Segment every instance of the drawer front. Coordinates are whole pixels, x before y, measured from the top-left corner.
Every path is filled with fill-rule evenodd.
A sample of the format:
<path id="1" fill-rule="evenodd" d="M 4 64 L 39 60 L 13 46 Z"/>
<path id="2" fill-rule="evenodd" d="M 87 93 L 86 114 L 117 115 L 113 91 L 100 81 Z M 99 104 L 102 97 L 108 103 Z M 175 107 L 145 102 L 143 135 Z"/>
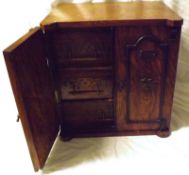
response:
<path id="1" fill-rule="evenodd" d="M 103 66 L 107 66 L 112 64 L 112 54 L 113 34 L 111 28 L 78 28 L 76 29 L 63 29 L 55 31 L 51 36 L 51 46 L 55 55 L 56 60 L 58 65 L 62 65 L 64 67 L 68 67 L 72 66 L 77 67 L 95 66 L 99 65 Z"/>
<path id="2" fill-rule="evenodd" d="M 99 128 L 103 128 L 107 126 L 113 125 L 113 119 L 114 121 L 113 114 L 113 104 L 111 99 L 107 100 L 90 100 L 74 101 L 70 101 L 62 102 L 62 107 L 61 105 L 62 112 L 62 116 L 61 120 L 63 125 L 63 128 L 67 131 L 71 132 L 89 130 L 94 130 Z"/>
<path id="3" fill-rule="evenodd" d="M 86 68 L 74 69 L 76 68 L 68 69 L 61 69 L 63 70 L 58 73 L 63 76 L 61 76 L 60 80 L 61 79 L 60 83 L 61 89 L 62 100 L 84 99 L 95 99 L 108 98 L 112 98 L 113 88 L 113 71 L 111 67 L 109 68 Z"/>

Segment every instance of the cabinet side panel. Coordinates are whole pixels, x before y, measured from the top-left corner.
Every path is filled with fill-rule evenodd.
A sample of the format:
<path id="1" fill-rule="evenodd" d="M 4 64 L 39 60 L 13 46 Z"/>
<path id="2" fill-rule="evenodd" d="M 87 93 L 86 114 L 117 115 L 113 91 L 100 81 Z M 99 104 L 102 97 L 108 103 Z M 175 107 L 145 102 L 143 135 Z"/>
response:
<path id="1" fill-rule="evenodd" d="M 169 28 L 168 29 L 168 37 L 169 49 L 167 75 L 165 87 L 165 94 L 162 112 L 162 114 L 165 119 L 164 123 L 162 126 L 162 130 L 164 130 L 169 129 L 170 125 L 171 116 L 173 101 L 174 94 L 175 84 L 177 69 L 178 60 L 179 46 L 180 41 L 181 27 L 171 27 Z"/>

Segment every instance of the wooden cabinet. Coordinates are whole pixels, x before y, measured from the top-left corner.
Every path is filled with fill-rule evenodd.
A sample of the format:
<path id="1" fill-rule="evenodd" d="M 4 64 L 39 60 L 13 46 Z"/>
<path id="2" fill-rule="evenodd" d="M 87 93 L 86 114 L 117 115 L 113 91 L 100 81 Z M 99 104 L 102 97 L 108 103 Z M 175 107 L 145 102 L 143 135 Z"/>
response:
<path id="1" fill-rule="evenodd" d="M 24 36 L 5 50 L 4 54 L 7 67 L 21 120 L 35 170 L 37 170 L 43 167 L 55 139 L 59 131 L 63 140 L 67 140 L 77 137 L 134 135 L 154 134 L 164 137 L 168 136 L 170 132 L 170 123 L 175 81 L 182 19 L 160 2 L 133 2 L 131 3 L 125 3 L 69 4 L 62 4 L 55 8 L 41 23 L 41 27 L 30 30 L 29 33 Z"/>

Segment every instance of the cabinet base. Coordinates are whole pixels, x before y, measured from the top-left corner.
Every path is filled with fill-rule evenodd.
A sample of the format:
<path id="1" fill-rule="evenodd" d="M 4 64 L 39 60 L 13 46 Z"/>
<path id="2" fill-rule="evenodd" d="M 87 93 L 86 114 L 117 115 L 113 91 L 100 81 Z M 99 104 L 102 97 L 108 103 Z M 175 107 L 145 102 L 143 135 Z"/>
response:
<path id="1" fill-rule="evenodd" d="M 171 133 L 170 130 L 166 129 L 168 130 L 158 131 L 149 130 L 137 131 L 118 131 L 102 132 L 94 132 L 90 133 L 90 132 L 77 133 L 63 134 L 61 131 L 60 136 L 62 140 L 62 141 L 66 142 L 72 140 L 74 138 L 78 138 L 95 137 L 106 137 L 123 136 L 135 136 L 152 135 L 156 135 L 162 138 L 166 138 L 166 137 L 170 136 Z"/>
<path id="2" fill-rule="evenodd" d="M 170 130 L 166 130 L 162 131 L 157 131 L 156 135 L 162 138 L 165 138 L 170 136 L 171 134 Z"/>

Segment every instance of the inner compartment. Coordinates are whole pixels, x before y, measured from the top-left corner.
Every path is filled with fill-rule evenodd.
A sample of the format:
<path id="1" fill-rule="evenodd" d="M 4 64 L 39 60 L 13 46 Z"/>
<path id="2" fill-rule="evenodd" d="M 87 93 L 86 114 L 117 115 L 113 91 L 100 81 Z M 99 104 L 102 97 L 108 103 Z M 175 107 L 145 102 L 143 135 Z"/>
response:
<path id="1" fill-rule="evenodd" d="M 59 29 L 50 33 L 50 46 L 54 63 L 55 71 L 54 71 L 61 101 L 59 106 L 61 113 L 61 121 L 62 129 L 66 132 L 75 132 L 87 130 L 88 133 L 89 130 L 94 131 L 95 129 L 108 127 L 114 125 L 114 100 L 113 96 L 114 92 L 114 51 L 113 42 L 114 34 L 112 28 L 106 27 L 101 28 Z"/>

